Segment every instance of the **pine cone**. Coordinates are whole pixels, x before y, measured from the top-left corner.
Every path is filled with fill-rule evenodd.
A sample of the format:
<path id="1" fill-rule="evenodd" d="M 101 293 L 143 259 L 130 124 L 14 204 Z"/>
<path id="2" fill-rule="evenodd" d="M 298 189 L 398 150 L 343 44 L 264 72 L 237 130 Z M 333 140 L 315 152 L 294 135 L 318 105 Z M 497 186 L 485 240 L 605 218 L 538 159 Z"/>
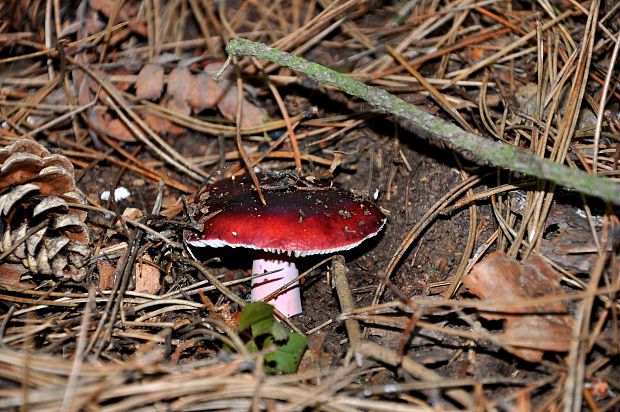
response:
<path id="1" fill-rule="evenodd" d="M 51 275 L 61 278 L 69 278 L 79 282 L 86 274 L 85 263 L 90 253 L 89 232 L 85 223 L 86 211 L 71 208 L 67 203 L 85 203 L 85 197 L 75 185 L 73 164 L 63 155 L 52 154 L 37 142 L 26 139 L 21 139 L 8 146 L 0 149 L 0 254 L 10 253 L 3 260 L 11 262 L 20 262 L 34 274 Z"/>

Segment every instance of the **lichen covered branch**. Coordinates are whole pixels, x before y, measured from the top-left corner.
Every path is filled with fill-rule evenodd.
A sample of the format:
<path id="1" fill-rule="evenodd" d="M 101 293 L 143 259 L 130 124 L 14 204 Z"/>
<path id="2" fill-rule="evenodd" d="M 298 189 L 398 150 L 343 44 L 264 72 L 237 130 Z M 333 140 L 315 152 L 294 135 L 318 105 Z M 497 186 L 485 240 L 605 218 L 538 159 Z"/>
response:
<path id="1" fill-rule="evenodd" d="M 431 140 L 442 141 L 461 152 L 471 154 L 480 163 L 486 163 L 553 182 L 557 184 L 620 205 L 620 185 L 609 179 L 588 174 L 580 170 L 565 166 L 523 151 L 511 145 L 491 140 L 463 130 L 456 125 L 432 115 L 379 88 L 367 85 L 348 76 L 304 59 L 250 40 L 238 38 L 230 40 L 226 48 L 227 53 L 232 56 L 249 56 L 270 61 L 302 73 L 316 81 L 336 87 L 343 91 L 366 101 L 376 108 L 406 119 L 412 131 L 420 136 Z"/>

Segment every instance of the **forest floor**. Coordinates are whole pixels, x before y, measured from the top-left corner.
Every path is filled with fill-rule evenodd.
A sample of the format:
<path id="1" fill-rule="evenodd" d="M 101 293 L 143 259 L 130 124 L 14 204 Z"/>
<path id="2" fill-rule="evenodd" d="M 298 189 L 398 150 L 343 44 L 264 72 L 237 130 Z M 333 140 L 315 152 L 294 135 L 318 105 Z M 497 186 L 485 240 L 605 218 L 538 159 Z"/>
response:
<path id="1" fill-rule="evenodd" d="M 268 61 L 243 56 L 227 61 L 226 44 L 232 38 L 247 38 L 296 55 L 384 90 L 465 131 L 598 178 L 602 185 L 620 181 L 620 75 L 617 60 L 620 37 L 620 3 L 609 0 L 474 1 L 470 0 L 368 1 L 315 0 L 239 1 L 189 0 L 84 0 L 80 2 L 6 0 L 0 16 L 0 409 L 28 411 L 223 410 L 425 411 L 430 410 L 529 411 L 620 410 L 620 256 L 619 193 L 608 202 L 559 185 L 543 170 L 534 176 L 490 165 L 482 153 L 466 150 L 340 90 Z M 201 195 L 211 183 L 233 176 L 277 171 L 309 182 L 326 180 L 376 204 L 388 218 L 383 231 L 352 250 L 341 251 L 346 266 L 329 254 L 299 258 L 303 312 L 288 319 L 278 317 L 287 333 L 270 323 L 269 342 L 254 345 L 256 320 L 242 310 L 251 291 L 253 250 L 238 248 L 194 248 L 185 241 L 202 229 L 193 210 L 209 207 Z M 284 354 L 291 330 L 306 337 L 307 345 L 292 349 L 294 372 L 269 360 Z M 289 237 L 304 236 L 292 228 Z"/>

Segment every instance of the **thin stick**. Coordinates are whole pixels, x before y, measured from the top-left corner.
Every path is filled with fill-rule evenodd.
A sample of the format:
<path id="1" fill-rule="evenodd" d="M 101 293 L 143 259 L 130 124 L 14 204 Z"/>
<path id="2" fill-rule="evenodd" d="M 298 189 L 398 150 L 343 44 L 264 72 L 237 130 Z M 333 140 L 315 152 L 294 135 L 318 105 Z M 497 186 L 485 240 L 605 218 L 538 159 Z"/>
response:
<path id="1" fill-rule="evenodd" d="M 344 257 L 341 255 L 337 255 L 333 257 L 330 270 L 332 275 L 332 280 L 333 286 L 336 290 L 340 304 L 341 310 L 343 314 L 346 314 L 355 308 L 350 287 L 347 278 L 348 268 L 346 267 Z M 356 352 L 361 336 L 360 326 L 357 320 L 353 319 L 346 319 L 344 321 L 349 341 L 351 351 Z"/>
<path id="2" fill-rule="evenodd" d="M 267 204 L 261 189 L 260 184 L 248 157 L 244 149 L 240 131 L 242 119 L 243 105 L 243 85 L 240 73 L 237 70 L 237 78 L 236 82 L 237 90 L 236 124 L 236 129 L 235 140 L 239 154 L 243 162 L 243 164 L 251 178 L 255 187 L 260 200 L 263 205 Z"/>

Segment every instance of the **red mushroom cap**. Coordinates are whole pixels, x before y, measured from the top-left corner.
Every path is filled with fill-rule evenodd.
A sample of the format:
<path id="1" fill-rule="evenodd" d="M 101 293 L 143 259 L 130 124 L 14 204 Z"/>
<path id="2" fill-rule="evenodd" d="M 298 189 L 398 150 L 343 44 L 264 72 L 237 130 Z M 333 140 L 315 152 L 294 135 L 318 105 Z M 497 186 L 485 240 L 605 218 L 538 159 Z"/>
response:
<path id="1" fill-rule="evenodd" d="M 358 198 L 348 191 L 337 188 L 328 183 L 311 183 L 282 174 L 258 174 L 259 180 L 267 205 L 262 205 L 250 178 L 246 176 L 221 180 L 208 187 L 200 198 L 198 220 L 204 220 L 204 228 L 201 235 L 192 234 L 188 238 L 188 243 L 194 246 L 220 247 L 225 246 L 250 248 L 276 253 L 285 253 L 301 256 L 329 253 L 351 249 L 380 232 L 386 221 L 385 215 L 371 202 Z"/>

